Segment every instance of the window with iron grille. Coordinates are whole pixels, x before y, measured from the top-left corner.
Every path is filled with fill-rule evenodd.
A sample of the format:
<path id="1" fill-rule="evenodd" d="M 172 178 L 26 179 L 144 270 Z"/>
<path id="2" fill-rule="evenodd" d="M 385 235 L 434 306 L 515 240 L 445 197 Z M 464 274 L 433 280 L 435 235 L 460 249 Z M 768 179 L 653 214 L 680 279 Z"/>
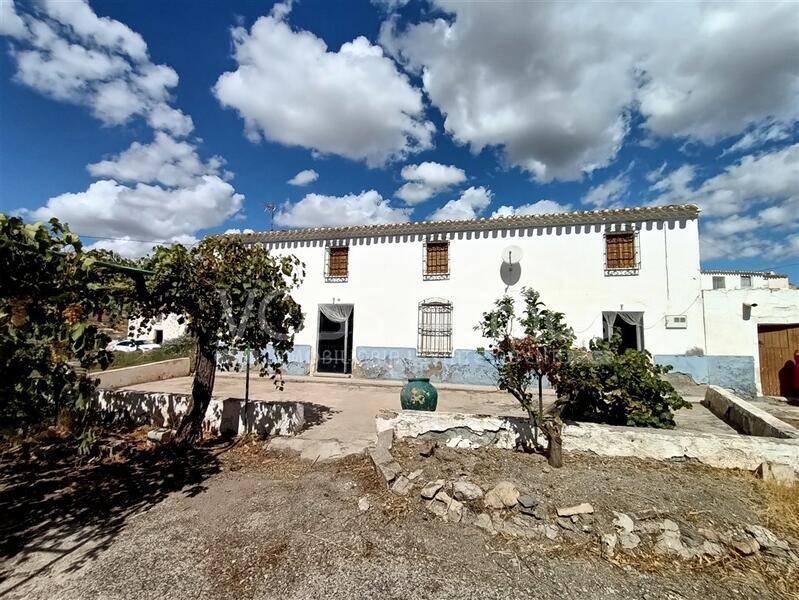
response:
<path id="1" fill-rule="evenodd" d="M 419 305 L 417 353 L 420 357 L 448 357 L 452 355 L 452 303 L 442 299 L 430 299 L 422 301 Z"/>
<path id="2" fill-rule="evenodd" d="M 640 266 L 639 256 L 637 245 L 637 236 L 635 232 L 624 232 L 622 233 L 609 233 L 605 235 L 606 274 L 625 274 L 636 275 Z"/>
<path id="3" fill-rule="evenodd" d="M 741 287 L 744 288 L 751 288 L 752 286 L 752 276 L 750 275 L 741 275 Z"/>
<path id="4" fill-rule="evenodd" d="M 338 247 L 327 247 L 325 276 L 327 281 L 338 282 L 347 281 L 348 275 L 348 252 L 349 248 L 345 246 Z"/>
<path id="5" fill-rule="evenodd" d="M 449 257 L 448 255 L 449 243 L 445 241 L 427 241 L 425 245 L 424 279 L 445 279 L 449 277 Z"/>
<path id="6" fill-rule="evenodd" d="M 713 289 L 726 289 L 726 278 L 723 276 L 713 276 L 712 281 Z"/>

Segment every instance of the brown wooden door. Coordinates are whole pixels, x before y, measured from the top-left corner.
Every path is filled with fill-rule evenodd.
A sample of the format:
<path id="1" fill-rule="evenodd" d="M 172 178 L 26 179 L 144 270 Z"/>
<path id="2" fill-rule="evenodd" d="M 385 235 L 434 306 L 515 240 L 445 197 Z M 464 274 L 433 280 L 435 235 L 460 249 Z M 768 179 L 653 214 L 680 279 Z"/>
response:
<path id="1" fill-rule="evenodd" d="M 785 396 L 798 396 L 799 392 L 794 385 L 795 378 L 794 373 L 795 366 L 794 357 L 795 352 L 799 351 L 799 324 L 791 325 L 758 325 L 758 334 L 761 384 L 764 395 Z"/>

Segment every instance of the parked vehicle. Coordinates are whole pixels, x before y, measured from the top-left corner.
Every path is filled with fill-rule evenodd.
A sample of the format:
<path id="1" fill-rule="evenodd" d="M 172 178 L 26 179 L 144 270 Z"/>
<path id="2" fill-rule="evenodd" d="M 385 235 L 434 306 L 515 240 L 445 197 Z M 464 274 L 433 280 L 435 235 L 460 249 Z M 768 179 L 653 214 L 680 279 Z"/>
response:
<path id="1" fill-rule="evenodd" d="M 131 352 L 140 351 L 145 352 L 160 348 L 161 348 L 161 345 L 148 340 L 136 339 L 125 339 L 111 342 L 106 349 L 110 351 L 119 352 Z"/>

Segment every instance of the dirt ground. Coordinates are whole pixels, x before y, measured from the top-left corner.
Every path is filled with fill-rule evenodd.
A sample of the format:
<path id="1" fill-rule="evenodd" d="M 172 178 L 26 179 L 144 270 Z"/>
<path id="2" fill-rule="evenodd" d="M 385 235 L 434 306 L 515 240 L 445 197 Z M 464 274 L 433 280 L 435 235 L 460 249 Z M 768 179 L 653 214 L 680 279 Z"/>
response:
<path id="1" fill-rule="evenodd" d="M 766 507 L 758 483 L 748 475 L 713 470 L 684 463 L 669 464 L 566 454 L 564 469 L 547 472 L 543 458 L 487 448 L 477 451 L 437 450 L 431 458 L 422 458 L 417 445 L 401 444 L 391 451 L 405 470 L 423 469 L 416 488 L 405 498 L 387 492 L 364 454 L 316 464 L 289 454 L 263 450 L 262 442 L 239 443 L 232 446 L 213 445 L 178 457 L 142 443 L 105 460 L 76 466 L 56 449 L 36 450 L 26 463 L 18 452 L 3 454 L 0 463 L 0 560 L 0 599 L 266 598 L 531 598 L 633 598 L 649 600 L 691 598 L 792 598 L 798 593 L 796 564 L 758 555 L 717 561 L 669 559 L 640 552 L 614 560 L 603 559 L 593 536 L 565 536 L 556 541 L 492 537 L 473 526 L 443 522 L 425 510 L 417 488 L 428 480 L 465 475 L 485 488 L 504 478 L 515 482 L 522 491 L 537 496 L 548 510 L 585 501 L 595 506 L 597 531 L 612 518 L 611 509 L 641 516 L 649 511 L 688 526 L 732 530 L 750 523 L 766 524 L 783 537 L 791 533 L 761 516 Z M 360 512 L 358 501 L 367 497 L 371 508 Z"/>

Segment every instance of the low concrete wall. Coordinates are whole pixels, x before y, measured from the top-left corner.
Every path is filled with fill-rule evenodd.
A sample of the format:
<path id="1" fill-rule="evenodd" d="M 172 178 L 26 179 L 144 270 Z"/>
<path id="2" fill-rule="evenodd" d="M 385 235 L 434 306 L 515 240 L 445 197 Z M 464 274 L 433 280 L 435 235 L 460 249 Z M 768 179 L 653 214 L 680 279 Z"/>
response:
<path id="1" fill-rule="evenodd" d="M 563 444 L 564 450 L 590 452 L 603 456 L 623 456 L 663 460 L 689 458 L 714 467 L 754 470 L 767 461 L 789 465 L 799 472 L 799 440 L 781 440 L 725 434 L 712 434 L 643 428 L 633 428 L 581 423 L 564 426 Z M 470 448 L 485 446 L 512 449 L 524 444 L 530 436 L 529 426 L 524 419 L 465 414 L 413 411 L 394 411 L 382 410 L 376 418 L 377 433 L 392 428 L 396 439 L 411 438 L 434 439 L 451 447 Z"/>
<path id="2" fill-rule="evenodd" d="M 747 397 L 754 397 L 757 392 L 755 374 L 755 359 L 751 356 L 722 356 L 718 355 L 698 356 L 676 355 L 654 355 L 655 362 L 661 365 L 671 365 L 674 373 L 682 373 L 688 375 L 698 384 L 711 384 L 734 390 L 737 393 Z"/>
<path id="3" fill-rule="evenodd" d="M 434 382 L 477 385 L 496 386 L 497 374 L 496 369 L 481 355 L 473 350 L 455 350 L 451 358 L 433 358 L 419 357 L 415 348 L 358 346 L 356 349 L 352 375 L 357 378 L 370 379 L 390 379 L 403 380 L 413 377 L 427 377 Z"/>
<path id="4" fill-rule="evenodd" d="M 203 430 L 213 434 L 238 435 L 250 431 L 262 436 L 285 435 L 295 435 L 305 427 L 305 407 L 302 403 L 292 402 L 275 402 L 253 401 L 249 402 L 245 427 L 244 400 L 230 398 L 212 398 L 205 416 Z M 97 391 L 101 409 L 106 411 L 110 419 L 124 419 L 140 425 L 175 428 L 192 403 L 191 396 L 186 394 L 170 394 L 132 390 L 102 390 Z"/>
<path id="5" fill-rule="evenodd" d="M 100 382 L 98 387 L 106 389 L 114 389 L 142 383 L 186 376 L 190 375 L 190 359 L 186 357 L 116 369 L 112 369 L 94 374 Z"/>
<path id="6" fill-rule="evenodd" d="M 781 420 L 767 412 L 738 397 L 730 391 L 712 385 L 707 388 L 702 404 L 717 416 L 738 430 L 748 435 L 790 439 L 799 439 L 799 430 Z"/>

